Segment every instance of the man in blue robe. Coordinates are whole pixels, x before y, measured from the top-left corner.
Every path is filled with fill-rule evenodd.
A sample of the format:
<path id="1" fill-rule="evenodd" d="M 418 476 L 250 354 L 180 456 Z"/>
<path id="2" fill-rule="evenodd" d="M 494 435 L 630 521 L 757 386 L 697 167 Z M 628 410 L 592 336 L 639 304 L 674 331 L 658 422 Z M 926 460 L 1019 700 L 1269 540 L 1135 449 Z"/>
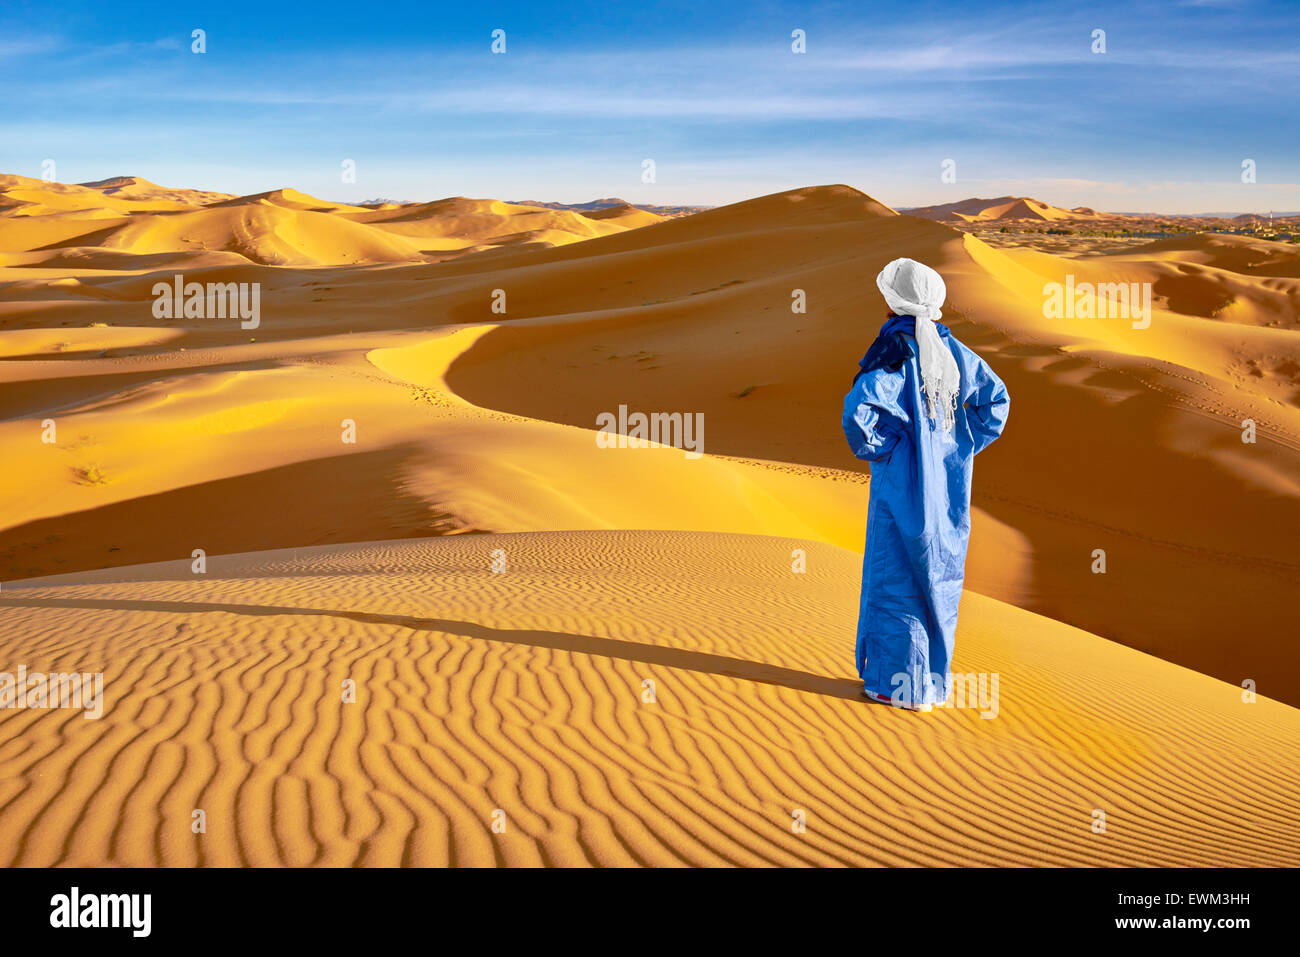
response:
<path id="1" fill-rule="evenodd" d="M 1010 408 L 1006 387 L 988 364 L 937 322 L 947 289 L 935 270 L 907 258 L 888 263 L 876 281 L 892 312 L 864 359 L 844 402 L 842 423 L 854 455 L 870 463 L 871 477 L 856 657 L 865 697 L 918 711 L 946 701 L 951 691 L 951 664 L 969 533 L 973 457 L 1001 435 Z"/>

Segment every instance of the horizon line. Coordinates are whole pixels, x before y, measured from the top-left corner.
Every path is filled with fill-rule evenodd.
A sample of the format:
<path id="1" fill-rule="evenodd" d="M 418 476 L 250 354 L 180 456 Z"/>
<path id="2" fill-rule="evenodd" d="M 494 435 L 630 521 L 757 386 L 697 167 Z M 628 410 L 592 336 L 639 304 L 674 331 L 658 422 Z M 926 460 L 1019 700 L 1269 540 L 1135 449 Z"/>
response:
<path id="1" fill-rule="evenodd" d="M 115 181 L 136 180 L 164 189 L 197 192 L 222 193 L 233 198 L 244 198 L 287 190 L 292 190 L 322 201 L 342 205 L 365 205 L 377 203 L 393 203 L 399 205 L 418 205 L 458 198 L 494 200 L 514 205 L 525 205 L 530 202 L 553 203 L 567 207 L 576 207 L 606 200 L 619 202 L 637 208 L 686 208 L 702 211 L 721 208 L 766 196 L 819 187 L 847 186 L 903 215 L 918 210 L 975 201 L 1018 200 L 1033 200 L 1068 212 L 1081 207 L 1060 206 L 1029 194 L 1007 194 L 989 197 L 973 195 L 937 203 L 896 206 L 849 183 L 822 183 L 764 193 L 725 203 L 709 204 L 686 202 L 644 202 L 629 200 L 617 195 L 597 196 L 589 200 L 568 203 L 549 199 L 507 200 L 492 196 L 472 196 L 462 193 L 453 193 L 429 199 L 393 199 L 378 195 L 373 199 L 353 200 L 338 200 L 304 192 L 296 187 L 287 185 L 246 193 L 231 193 L 217 188 L 167 185 L 136 174 L 118 174 L 75 182 L 68 182 L 29 176 L 19 173 L 0 173 L 51 185 L 72 186 L 94 190 Z M 1262 212 L 1242 209 L 1213 211 L 1173 212 L 1154 210 L 1116 210 L 1085 206 L 1097 215 L 1145 217 L 1208 218 L 1224 219 L 1245 216 L 1257 216 L 1263 218 L 1300 216 L 1300 210 L 1272 209 Z"/>

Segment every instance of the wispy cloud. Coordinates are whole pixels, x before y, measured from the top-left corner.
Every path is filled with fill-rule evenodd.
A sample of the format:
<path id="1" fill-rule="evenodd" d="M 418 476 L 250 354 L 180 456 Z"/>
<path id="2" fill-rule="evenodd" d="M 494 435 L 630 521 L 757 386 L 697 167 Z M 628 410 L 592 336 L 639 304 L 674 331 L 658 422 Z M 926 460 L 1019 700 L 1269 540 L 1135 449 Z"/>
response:
<path id="1" fill-rule="evenodd" d="M 57 37 L 36 35 L 28 36 L 0 36 L 0 60 L 16 59 L 46 55 L 60 48 L 60 41 Z"/>
<path id="2" fill-rule="evenodd" d="M 188 23 L 169 33 L 142 35 L 137 24 L 176 20 L 99 11 L 62 21 L 47 35 L 0 27 L 0 80 L 9 96 L 0 120 L 0 168 L 29 169 L 35 157 L 54 156 L 85 179 L 150 168 L 153 176 L 219 169 L 226 180 L 203 185 L 233 191 L 309 182 L 319 175 L 337 199 L 379 194 L 428 195 L 429 182 L 447 185 L 440 195 L 476 189 L 496 193 L 489 175 L 533 194 L 619 185 L 641 157 L 653 157 L 666 172 L 655 193 L 660 201 L 723 202 L 806 182 L 848 181 L 894 204 L 917 205 L 951 200 L 953 191 L 1039 192 L 1062 205 L 1104 205 L 1108 197 L 1165 197 L 1175 205 L 1191 190 L 1232 190 L 1242 157 L 1257 158 L 1262 172 L 1251 201 L 1286 197 L 1286 183 L 1300 178 L 1300 134 L 1289 120 L 1300 108 L 1293 78 L 1300 72 L 1300 12 L 1259 0 L 1245 14 L 1203 6 L 1101 5 L 1082 12 L 1071 4 L 1045 2 L 1026 8 L 975 0 L 948 10 L 767 4 L 760 13 L 727 2 L 706 7 L 686 26 L 650 6 L 611 7 L 595 20 L 560 20 L 528 5 L 492 11 L 511 30 L 510 53 L 493 56 L 482 18 L 410 7 L 380 23 L 324 11 L 310 25 L 276 29 L 278 10 L 269 8 L 256 27 L 225 7 L 208 10 L 209 54 L 190 54 Z M 358 181 L 355 196 L 327 180 L 344 156 L 388 181 Z M 789 27 L 807 26 L 807 54 L 790 52 Z M 940 163 L 957 161 L 958 183 L 940 182 Z M 1108 32 L 1105 54 L 1090 51 L 1095 28 Z"/>

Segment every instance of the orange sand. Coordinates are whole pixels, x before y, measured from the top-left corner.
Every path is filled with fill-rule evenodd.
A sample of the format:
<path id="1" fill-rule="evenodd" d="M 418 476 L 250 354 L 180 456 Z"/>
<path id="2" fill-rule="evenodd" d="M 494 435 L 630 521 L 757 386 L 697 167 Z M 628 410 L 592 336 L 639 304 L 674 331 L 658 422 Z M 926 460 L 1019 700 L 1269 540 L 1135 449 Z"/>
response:
<path id="1" fill-rule="evenodd" d="M 168 189 L 132 179 L 72 188 L 5 176 L 0 191 L 0 471 L 0 665 L 105 671 L 109 709 L 99 722 L 66 712 L 0 711 L 0 860 L 12 863 L 1296 863 L 1297 740 L 1300 669 L 1289 627 L 1300 580 L 1300 345 L 1295 341 L 1295 259 L 1235 237 L 1196 238 L 1078 259 L 993 247 L 939 222 L 902 215 L 846 186 L 810 187 L 668 221 L 628 207 L 602 216 L 467 199 L 374 208 L 328 203 L 288 189 L 246 198 Z M 930 262 L 949 282 L 944 322 L 995 366 L 1013 395 L 1009 430 L 976 464 L 974 527 L 957 652 L 959 669 L 1001 673 L 1000 717 L 960 709 L 912 716 L 852 699 L 851 657 L 868 474 L 851 459 L 839 427 L 839 402 L 884 313 L 871 277 L 900 254 Z M 1153 282 L 1156 310 L 1148 330 L 1118 320 L 1044 319 L 1042 285 L 1065 278 Z M 705 413 L 705 454 L 597 448 L 595 417 L 618 408 Z M 151 286 L 178 272 L 197 282 L 261 282 L 262 323 L 152 317 Z M 338 703 L 344 677 L 359 681 L 357 704 Z M 205 578 L 188 572 L 194 548 L 210 556 Z M 794 547 L 808 549 L 808 574 L 789 572 Z M 192 809 L 208 811 L 208 834 L 189 833 Z M 487 571 L 495 547 L 506 549 L 508 572 Z M 640 701 L 642 679 L 658 682 L 658 704 Z M 1095 548 L 1107 550 L 1107 575 L 1090 573 Z M 808 811 L 808 833 L 791 832 L 793 809 Z M 1092 834 L 1092 809 L 1106 810 L 1108 833 Z M 1239 686 L 1249 678 L 1264 697 L 1245 705 Z M 1239 441 L 1246 417 L 1257 422 L 1258 444 Z M 507 834 L 490 831 L 492 809 L 506 811 Z M 807 314 L 790 311 L 794 289 L 806 292 Z"/>
<path id="2" fill-rule="evenodd" d="M 182 561 L 6 586 L 0 600 L 8 652 L 39 668 L 104 668 L 108 708 L 99 722 L 65 712 L 11 712 L 1 722 L 0 862 L 25 865 L 650 865 L 944 864 L 1155 865 L 1300 863 L 1300 712 L 1272 701 L 1243 704 L 1236 688 L 972 592 L 964 597 L 957 669 L 999 673 L 998 717 L 948 708 L 920 715 L 862 702 L 845 670 L 844 636 L 854 631 L 859 555 L 817 542 L 712 533 L 604 531 L 472 535 L 219 556 L 200 578 Z M 807 551 L 807 573 L 791 573 L 794 548 Z M 206 812 L 206 834 L 190 833 L 193 810 Z M 341 702 L 346 679 L 357 682 L 356 702 Z M 1105 811 L 1106 833 L 1093 833 L 1094 810 Z M 506 554 L 505 572 L 490 571 L 495 549 Z M 504 811 L 506 832 L 492 832 L 494 811 Z M 794 832 L 794 811 L 804 811 L 806 833 Z"/>

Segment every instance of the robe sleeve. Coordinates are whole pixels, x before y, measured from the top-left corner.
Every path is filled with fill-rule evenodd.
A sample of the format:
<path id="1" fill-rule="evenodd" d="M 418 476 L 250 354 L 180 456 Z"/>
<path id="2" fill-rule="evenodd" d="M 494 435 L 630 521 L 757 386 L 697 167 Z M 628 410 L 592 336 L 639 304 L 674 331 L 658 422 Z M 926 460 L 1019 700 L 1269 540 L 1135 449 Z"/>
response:
<path id="1" fill-rule="evenodd" d="M 977 454 L 999 437 L 1003 430 L 1009 413 L 1009 395 L 1003 382 L 986 362 L 972 351 L 967 350 L 973 366 L 972 374 L 969 379 L 971 388 L 964 400 L 968 424 L 973 437 L 973 454 Z"/>
<path id="2" fill-rule="evenodd" d="M 885 458 L 891 453 L 908 428 L 909 415 L 900 402 L 905 373 L 901 370 L 891 372 L 882 367 L 860 374 L 845 399 L 842 420 L 843 428 L 851 448 L 856 457 L 872 462 Z"/>

